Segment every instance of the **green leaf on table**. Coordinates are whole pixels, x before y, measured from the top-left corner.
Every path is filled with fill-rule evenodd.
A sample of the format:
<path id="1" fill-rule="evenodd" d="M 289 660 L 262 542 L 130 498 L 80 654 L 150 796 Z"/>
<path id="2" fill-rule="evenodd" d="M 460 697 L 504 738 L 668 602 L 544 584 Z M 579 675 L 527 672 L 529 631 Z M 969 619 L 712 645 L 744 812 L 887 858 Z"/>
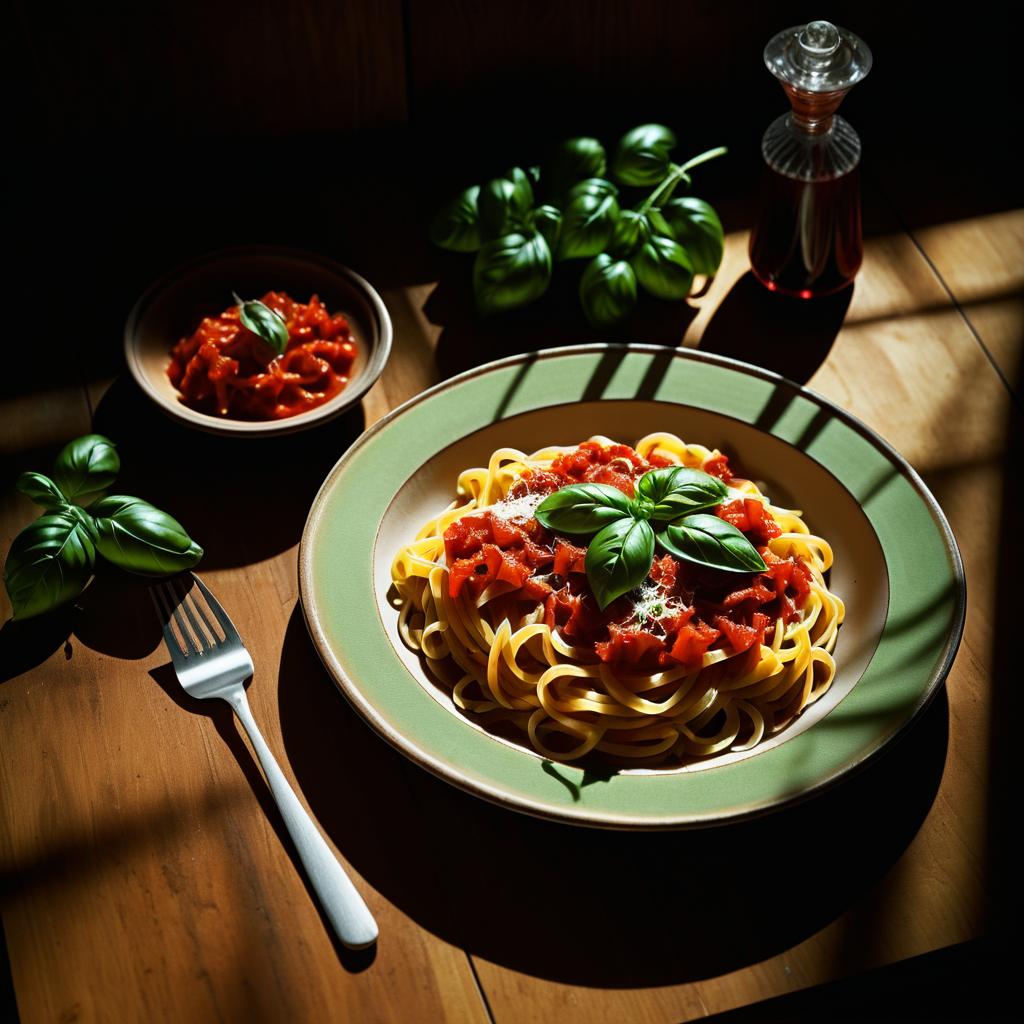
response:
<path id="1" fill-rule="evenodd" d="M 562 216 L 560 210 L 553 206 L 545 204 L 534 210 L 532 215 L 534 228 L 543 235 L 552 253 L 556 250 L 561 229 Z"/>
<path id="2" fill-rule="evenodd" d="M 69 507 L 40 517 L 16 536 L 8 553 L 4 569 L 4 581 L 17 620 L 34 617 L 78 596 L 84 588 L 92 574 L 96 554 L 93 542 L 83 527 L 77 511 Z"/>
<path id="3" fill-rule="evenodd" d="M 728 496 L 728 488 L 721 480 L 701 471 L 681 466 L 672 466 L 646 472 L 640 479 L 637 486 L 638 495 L 650 500 L 654 506 L 651 516 L 655 521 L 666 522 L 717 506 Z"/>
<path id="4" fill-rule="evenodd" d="M 670 157 L 671 150 L 676 146 L 677 140 L 673 132 L 663 125 L 647 124 L 633 129 L 625 134 L 617 145 L 611 161 L 612 176 L 620 183 L 631 186 L 650 186 L 659 184 L 667 175 L 673 166 Z"/>
<path id="5" fill-rule="evenodd" d="M 476 255 L 473 274 L 474 289 L 478 309 L 485 315 L 522 306 L 540 297 L 546 290 L 550 281 L 552 266 L 551 252 L 543 235 L 538 232 L 530 234 L 513 233 L 486 243 Z"/>
<path id="6" fill-rule="evenodd" d="M 618 260 L 606 253 L 601 253 L 593 259 L 582 275 L 579 291 L 581 304 L 591 326 L 604 329 L 620 324 L 634 308 L 637 298 L 636 276 L 630 264 L 624 260 Z"/>
<path id="7" fill-rule="evenodd" d="M 57 487 L 67 500 L 82 506 L 87 506 L 106 491 L 115 479 L 120 469 L 120 460 L 113 442 L 99 434 L 89 434 L 75 439 L 63 448 L 56 458 L 52 478 Z"/>
<path id="8" fill-rule="evenodd" d="M 483 186 L 478 195 L 478 205 L 481 233 L 483 240 L 494 240 L 509 234 L 522 231 L 528 225 L 528 219 L 534 203 L 533 191 L 529 178 L 521 168 L 512 168 L 502 177 L 493 179 Z"/>
<path id="9" fill-rule="evenodd" d="M 562 226 L 557 253 L 558 260 L 594 257 L 603 251 L 609 241 L 620 211 L 616 196 L 612 193 L 599 194 L 582 190 L 571 198 L 563 212 Z"/>
<path id="10" fill-rule="evenodd" d="M 648 215 L 632 209 L 626 209 L 621 211 L 612 233 L 607 250 L 617 258 L 628 259 L 635 255 L 639 248 L 651 238 L 653 231 Z"/>
<path id="11" fill-rule="evenodd" d="M 39 473 L 28 471 L 22 473 L 17 480 L 16 489 L 44 508 L 50 511 L 58 511 L 69 504 L 66 497 L 49 477 Z"/>
<path id="12" fill-rule="evenodd" d="M 717 213 L 708 203 L 695 197 L 687 196 L 673 199 L 664 205 L 661 211 L 671 230 L 671 235 L 687 252 L 695 273 L 712 276 L 718 271 L 724 253 L 724 231 Z"/>
<path id="13" fill-rule="evenodd" d="M 482 245 L 478 199 L 481 190 L 479 186 L 471 186 L 450 199 L 439 209 L 430 226 L 430 237 L 432 242 L 440 248 L 458 252 L 476 252 Z"/>
<path id="14" fill-rule="evenodd" d="M 235 293 L 234 298 L 239 307 L 240 319 L 244 327 L 262 339 L 278 355 L 282 354 L 288 346 L 289 334 L 287 325 L 280 313 L 272 309 L 259 300 L 243 300 Z"/>
<path id="15" fill-rule="evenodd" d="M 766 571 L 767 567 L 761 556 L 739 529 L 717 516 L 705 514 L 688 515 L 678 523 L 668 525 L 659 532 L 657 538 L 662 547 L 671 554 L 686 561 L 706 567 L 731 572 L 749 573 Z"/>
<path id="16" fill-rule="evenodd" d="M 639 283 L 650 295 L 667 300 L 677 300 L 686 298 L 692 286 L 694 270 L 686 251 L 674 240 L 655 235 L 641 247 L 631 261 Z"/>
<path id="17" fill-rule="evenodd" d="M 614 521 L 600 531 L 588 544 L 585 565 L 589 585 L 602 611 L 618 597 L 639 585 L 645 580 L 652 565 L 655 547 L 655 535 L 649 521 L 629 517 Z"/>
<path id="18" fill-rule="evenodd" d="M 153 576 L 170 575 L 194 567 L 203 555 L 203 551 L 173 517 L 141 499 L 127 496 L 110 496 L 97 503 L 91 510 L 97 535 L 96 546 L 103 557 L 119 567 L 142 575 Z"/>
<path id="19" fill-rule="evenodd" d="M 584 483 L 564 487 L 554 492 L 544 499 L 534 512 L 535 516 L 543 526 L 553 531 L 574 534 L 592 534 L 618 519 L 631 516 L 631 501 L 623 492 L 609 485 L 594 483 Z"/>
<path id="20" fill-rule="evenodd" d="M 562 197 L 571 186 L 583 179 L 604 177 L 606 167 L 606 155 L 603 145 L 596 139 L 585 136 L 566 140 L 554 148 L 543 168 L 542 177 L 548 196 Z"/>

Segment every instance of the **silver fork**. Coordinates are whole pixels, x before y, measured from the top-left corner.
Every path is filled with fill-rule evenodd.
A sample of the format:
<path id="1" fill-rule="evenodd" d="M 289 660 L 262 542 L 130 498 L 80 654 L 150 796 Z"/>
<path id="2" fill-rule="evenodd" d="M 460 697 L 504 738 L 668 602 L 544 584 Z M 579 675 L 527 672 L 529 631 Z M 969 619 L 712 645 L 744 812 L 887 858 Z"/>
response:
<path id="1" fill-rule="evenodd" d="M 228 702 L 249 736 L 278 807 L 312 885 L 340 941 L 349 948 L 363 948 L 377 940 L 378 927 L 366 905 L 293 791 L 255 723 L 245 694 L 244 683 L 253 676 L 254 664 L 231 620 L 201 580 L 191 572 L 153 585 L 149 590 L 162 625 L 164 638 L 179 682 L 190 696 L 200 699 L 218 697 Z M 198 601 L 189 583 L 193 581 L 206 602 Z"/>

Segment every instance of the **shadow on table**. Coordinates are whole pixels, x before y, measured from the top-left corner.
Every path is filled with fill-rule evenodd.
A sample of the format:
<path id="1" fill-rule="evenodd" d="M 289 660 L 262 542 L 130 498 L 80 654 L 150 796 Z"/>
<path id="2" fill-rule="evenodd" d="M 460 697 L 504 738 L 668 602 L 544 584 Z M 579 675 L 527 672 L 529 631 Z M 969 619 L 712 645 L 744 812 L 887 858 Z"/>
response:
<path id="1" fill-rule="evenodd" d="M 699 346 L 701 350 L 737 359 L 772 371 L 800 384 L 805 384 L 825 361 L 842 325 L 853 294 L 853 286 L 832 295 L 806 301 L 770 292 L 749 271 L 740 278 L 721 302 L 704 330 Z"/>
<path id="2" fill-rule="evenodd" d="M 948 740 L 948 708 L 944 689 L 904 740 L 856 775 L 803 804 L 754 821 L 698 831 L 659 833 L 610 832 L 556 825 L 501 809 L 465 794 L 417 769 L 373 734 L 339 694 L 320 665 L 297 609 L 290 622 L 282 654 L 278 694 L 283 738 L 291 766 L 315 815 L 351 864 L 369 884 L 421 926 L 481 958 L 515 970 L 569 984 L 609 987 L 664 985 L 717 976 L 760 961 L 796 945 L 838 917 L 898 859 L 927 815 L 942 776 Z"/>
<path id="3" fill-rule="evenodd" d="M 452 257 L 439 260 L 440 280 L 424 304 L 423 312 L 430 321 L 442 327 L 435 354 L 439 376 L 444 379 L 490 361 L 542 349 L 605 342 L 642 343 L 677 347 L 699 309 L 687 303 L 659 301 L 644 295 L 631 315 L 620 327 L 604 332 L 589 326 L 580 307 L 578 293 L 581 268 L 563 264 L 546 293 L 538 302 L 494 317 L 482 317 L 477 314 L 471 281 L 471 264 Z"/>
<path id="4" fill-rule="evenodd" d="M 199 571 L 247 565 L 266 559 L 298 543 L 313 499 L 329 470 L 365 428 L 361 405 L 318 427 L 282 437 L 238 438 L 223 437 L 184 427 L 155 408 L 129 379 L 121 376 L 107 391 L 94 414 L 94 430 L 116 442 L 123 466 L 115 486 L 118 493 L 138 495 L 177 518 L 205 550 Z"/>

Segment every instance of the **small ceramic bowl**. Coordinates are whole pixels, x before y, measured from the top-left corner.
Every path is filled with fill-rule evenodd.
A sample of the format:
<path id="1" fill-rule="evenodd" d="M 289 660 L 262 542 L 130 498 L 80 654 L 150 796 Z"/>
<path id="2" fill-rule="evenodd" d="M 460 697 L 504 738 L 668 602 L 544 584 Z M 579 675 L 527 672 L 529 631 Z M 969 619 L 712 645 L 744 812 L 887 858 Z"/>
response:
<path id="1" fill-rule="evenodd" d="M 362 277 L 343 266 L 317 254 L 282 247 L 258 246 L 222 250 L 200 257 L 167 273 L 143 294 L 130 313 L 125 328 L 125 354 L 129 370 L 140 387 L 163 411 L 184 424 L 213 433 L 235 436 L 269 436 L 300 431 L 324 423 L 357 403 L 383 372 L 392 344 L 392 324 L 387 310 L 377 291 Z M 248 297 L 260 296 L 269 290 L 284 291 L 302 303 L 316 293 L 331 313 L 342 312 L 348 319 L 358 352 L 349 383 L 342 392 L 321 406 L 281 420 L 251 421 L 205 414 L 187 406 L 166 375 L 172 346 L 195 330 L 204 316 L 215 316 L 233 304 L 232 292 Z"/>

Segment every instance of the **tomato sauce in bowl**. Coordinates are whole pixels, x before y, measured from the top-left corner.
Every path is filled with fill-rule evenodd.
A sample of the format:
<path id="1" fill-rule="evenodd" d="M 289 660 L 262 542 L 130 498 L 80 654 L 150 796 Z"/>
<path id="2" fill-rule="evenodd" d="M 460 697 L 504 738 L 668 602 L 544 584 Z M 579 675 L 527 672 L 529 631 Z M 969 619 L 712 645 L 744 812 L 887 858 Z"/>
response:
<path id="1" fill-rule="evenodd" d="M 292 417 L 330 401 L 347 386 L 358 351 L 347 318 L 339 313 L 331 314 L 315 293 L 307 303 L 298 302 L 284 292 L 269 291 L 259 300 L 280 315 L 288 329 L 288 341 L 284 352 L 278 355 L 269 344 L 242 324 L 239 306 L 233 305 L 214 317 L 205 317 L 192 334 L 179 340 L 172 349 L 166 375 L 190 408 L 215 416 L 246 420 L 278 420 Z"/>

